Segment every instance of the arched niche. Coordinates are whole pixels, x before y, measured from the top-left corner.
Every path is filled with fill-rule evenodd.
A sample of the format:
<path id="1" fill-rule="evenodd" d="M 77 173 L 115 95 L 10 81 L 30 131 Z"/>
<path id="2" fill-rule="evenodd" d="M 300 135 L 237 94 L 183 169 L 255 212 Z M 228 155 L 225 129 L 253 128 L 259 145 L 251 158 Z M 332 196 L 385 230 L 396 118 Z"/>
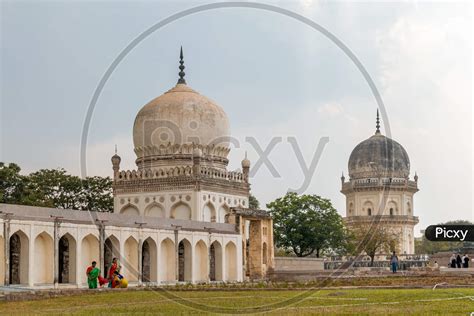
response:
<path id="1" fill-rule="evenodd" d="M 76 283 L 76 240 L 68 232 L 59 239 L 58 248 L 58 283 Z"/>
<path id="2" fill-rule="evenodd" d="M 370 201 L 366 201 L 363 205 L 363 214 L 361 215 L 372 216 L 370 215 L 375 215 L 374 207 L 372 202 Z"/>
<path id="3" fill-rule="evenodd" d="M 108 272 L 112 265 L 113 259 L 115 258 L 119 259 L 121 257 L 120 254 L 120 244 L 118 238 L 116 237 L 112 234 L 107 237 L 104 244 L 104 269 L 103 273 L 104 277 L 108 277 Z"/>
<path id="4" fill-rule="evenodd" d="M 219 222 L 224 223 L 226 222 L 226 214 L 227 216 L 230 212 L 230 208 L 226 205 L 225 204 L 219 207 Z"/>
<path id="5" fill-rule="evenodd" d="M 180 241 L 178 248 L 178 281 L 185 282 L 191 282 L 192 280 L 193 263 L 192 256 L 192 245 L 186 238 Z"/>
<path id="6" fill-rule="evenodd" d="M 122 263 L 124 277 L 125 276 L 129 281 L 134 282 L 138 281 L 138 271 L 139 266 L 138 253 L 138 241 L 134 237 L 130 236 L 125 242 L 124 247 L 124 259 Z"/>
<path id="7" fill-rule="evenodd" d="M 159 268 L 160 280 L 163 282 L 168 282 L 175 281 L 175 259 L 176 261 L 175 254 L 175 243 L 169 238 L 165 238 L 161 243 L 160 249 L 159 264 Z"/>
<path id="8" fill-rule="evenodd" d="M 158 269 L 157 262 L 157 247 L 155 241 L 150 237 L 143 242 L 142 249 L 142 282 L 157 282 L 157 273 Z"/>
<path id="9" fill-rule="evenodd" d="M 203 208 L 203 221 L 206 222 L 216 222 L 216 211 L 213 205 L 209 202 L 205 204 Z"/>
<path id="10" fill-rule="evenodd" d="M 209 272 L 210 281 L 223 281 L 223 274 L 222 259 L 223 253 L 221 244 L 217 241 L 215 241 L 211 244 L 210 249 L 210 254 L 209 259 L 210 257 L 210 274 Z"/>
<path id="11" fill-rule="evenodd" d="M 178 219 L 186 220 L 190 220 L 191 218 L 191 208 L 186 203 L 182 202 L 177 202 L 171 209 L 171 218 Z"/>
<path id="12" fill-rule="evenodd" d="M 10 263 L 9 267 L 10 269 L 9 274 L 9 278 L 10 284 L 28 284 L 28 280 L 29 250 L 29 239 L 23 231 L 20 230 L 11 235 L 9 247 L 10 251 L 9 255 Z"/>
<path id="13" fill-rule="evenodd" d="M 153 203 L 149 205 L 148 205 L 145 210 L 145 216 L 153 217 L 164 218 L 165 216 L 165 211 L 163 207 L 159 204 L 157 203 Z"/>
<path id="14" fill-rule="evenodd" d="M 79 268 L 82 273 L 80 273 L 81 277 L 81 283 L 87 283 L 86 269 L 91 265 L 92 261 L 96 261 L 98 266 L 100 266 L 100 259 L 99 240 L 94 234 L 89 234 L 83 238 L 81 242 L 81 266 L 77 268 Z"/>
<path id="15" fill-rule="evenodd" d="M 131 204 L 127 204 L 120 210 L 120 214 L 130 216 L 139 216 L 139 211 L 137 207 Z"/>
<path id="16" fill-rule="evenodd" d="M 226 266 L 226 281 L 237 281 L 237 249 L 236 245 L 232 242 L 231 241 L 226 244 L 225 250 Z"/>
<path id="17" fill-rule="evenodd" d="M 34 245 L 34 263 L 34 271 L 33 280 L 34 284 L 50 284 L 54 282 L 54 273 L 53 269 L 54 265 L 54 246 L 53 239 L 47 232 L 43 232 L 35 238 Z"/>
<path id="18" fill-rule="evenodd" d="M 195 258 L 194 262 L 195 266 L 194 271 L 195 275 L 194 279 L 198 282 L 207 282 L 208 278 L 208 250 L 206 245 L 204 241 L 200 240 L 196 243 L 195 248 Z"/>

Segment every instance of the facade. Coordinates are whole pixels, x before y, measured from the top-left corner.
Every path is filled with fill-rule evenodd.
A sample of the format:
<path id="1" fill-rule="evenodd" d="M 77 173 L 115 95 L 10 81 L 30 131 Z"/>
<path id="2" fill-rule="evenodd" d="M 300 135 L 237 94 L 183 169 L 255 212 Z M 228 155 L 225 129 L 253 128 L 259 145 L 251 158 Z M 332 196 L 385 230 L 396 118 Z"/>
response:
<path id="1" fill-rule="evenodd" d="M 264 278 L 268 269 L 273 268 L 273 234 L 271 217 L 264 211 L 249 209 L 249 178 L 250 162 L 245 158 L 242 162 L 242 171 L 227 171 L 230 135 L 228 117 L 219 105 L 190 88 L 185 81 L 183 56 L 181 51 L 179 79 L 175 87 L 146 104 L 138 113 L 134 123 L 133 136 L 137 170 L 120 170 L 121 159 L 116 153 L 112 158 L 114 206 L 114 213 L 101 213 L 10 205 L 0 205 L 0 214 L 3 222 L 0 238 L 0 272 L 3 277 L 0 284 L 21 284 L 29 287 L 70 285 L 80 287 L 85 286 L 86 278 L 85 271 L 92 261 L 97 261 L 104 275 L 114 257 L 119 258 L 123 273 L 132 285 L 186 282 L 198 283 L 214 281 L 232 282 Z"/>
<path id="2" fill-rule="evenodd" d="M 418 190 L 418 177 L 416 173 L 412 181 L 410 177 L 410 163 L 408 155 L 404 148 L 397 142 L 381 134 L 379 122 L 379 115 L 377 110 L 377 121 L 375 134 L 355 147 L 351 154 L 348 163 L 349 181 L 342 174 L 341 181 L 341 192 L 346 196 L 346 214 L 345 221 L 348 226 L 367 225 L 377 222 L 398 236 L 397 252 L 401 254 L 414 254 L 414 227 L 418 222 L 418 218 L 414 214 L 414 195 Z"/>

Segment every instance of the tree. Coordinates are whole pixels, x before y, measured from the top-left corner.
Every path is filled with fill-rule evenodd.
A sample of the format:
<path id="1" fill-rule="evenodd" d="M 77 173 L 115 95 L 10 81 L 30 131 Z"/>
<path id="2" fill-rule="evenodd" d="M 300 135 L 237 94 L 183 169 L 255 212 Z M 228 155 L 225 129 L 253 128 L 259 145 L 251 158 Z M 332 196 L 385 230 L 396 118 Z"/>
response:
<path id="1" fill-rule="evenodd" d="M 254 209 L 258 209 L 260 208 L 260 204 L 258 200 L 254 195 L 250 194 L 249 197 L 249 208 Z"/>
<path id="2" fill-rule="evenodd" d="M 373 266 L 374 258 L 377 253 L 395 251 L 397 245 L 398 235 L 380 224 L 368 225 L 359 225 L 350 229 L 351 237 L 353 242 L 352 251 L 354 255 L 359 255 L 365 252 L 371 259 L 370 266 Z"/>
<path id="3" fill-rule="evenodd" d="M 21 168 L 17 165 L 12 163 L 8 165 L 0 162 L 0 203 L 5 203 L 69 209 L 97 211 L 113 211 L 112 180 L 108 177 L 88 177 L 84 179 L 69 174 L 63 169 L 42 169 L 25 176 L 20 174 Z"/>
<path id="4" fill-rule="evenodd" d="M 274 234 L 277 247 L 286 249 L 290 249 L 299 257 L 305 257 L 314 254 L 319 257 L 323 252 L 340 248 L 345 237 L 344 229 L 342 218 L 334 208 L 329 200 L 316 195 L 302 195 L 300 196 L 295 193 L 287 193 L 286 195 L 266 205 L 273 217 L 274 229 Z"/>

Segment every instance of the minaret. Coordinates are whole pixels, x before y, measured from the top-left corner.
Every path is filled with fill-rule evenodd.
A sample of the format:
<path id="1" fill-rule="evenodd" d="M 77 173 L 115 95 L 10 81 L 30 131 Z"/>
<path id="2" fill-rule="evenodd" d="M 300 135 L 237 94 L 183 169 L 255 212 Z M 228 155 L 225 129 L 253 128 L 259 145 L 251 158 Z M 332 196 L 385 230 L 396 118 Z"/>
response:
<path id="1" fill-rule="evenodd" d="M 245 158 L 241 161 L 242 169 L 245 181 L 247 181 L 248 183 L 249 171 L 251 164 L 250 160 L 248 160 L 247 155 L 247 151 L 245 154 Z"/>
<path id="2" fill-rule="evenodd" d="M 181 45 L 180 54 L 180 59 L 179 64 L 180 62 L 179 70 L 180 68 L 179 77 L 177 84 L 186 84 L 186 82 L 184 78 L 185 74 L 184 69 L 185 69 L 183 55 L 183 50 Z"/>
<path id="3" fill-rule="evenodd" d="M 112 156 L 111 160 L 113 168 L 114 174 L 114 179 L 115 179 L 119 172 L 120 168 L 121 157 L 117 155 L 117 145 L 115 145 L 115 152 L 114 156 Z"/>
<path id="4" fill-rule="evenodd" d="M 381 134 L 380 129 L 380 122 L 379 115 L 379 111 L 377 108 L 376 121 L 376 130 L 375 134 Z"/>

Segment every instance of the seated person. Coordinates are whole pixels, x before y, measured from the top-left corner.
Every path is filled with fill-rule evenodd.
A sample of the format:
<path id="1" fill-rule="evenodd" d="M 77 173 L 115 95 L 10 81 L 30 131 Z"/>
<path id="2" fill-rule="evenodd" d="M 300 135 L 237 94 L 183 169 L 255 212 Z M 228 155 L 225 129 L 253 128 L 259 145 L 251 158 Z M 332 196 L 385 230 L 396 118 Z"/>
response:
<path id="1" fill-rule="evenodd" d="M 127 288 L 128 286 L 128 281 L 122 276 L 124 275 L 119 274 L 118 271 L 114 271 L 114 277 L 112 283 L 112 288 Z"/>

